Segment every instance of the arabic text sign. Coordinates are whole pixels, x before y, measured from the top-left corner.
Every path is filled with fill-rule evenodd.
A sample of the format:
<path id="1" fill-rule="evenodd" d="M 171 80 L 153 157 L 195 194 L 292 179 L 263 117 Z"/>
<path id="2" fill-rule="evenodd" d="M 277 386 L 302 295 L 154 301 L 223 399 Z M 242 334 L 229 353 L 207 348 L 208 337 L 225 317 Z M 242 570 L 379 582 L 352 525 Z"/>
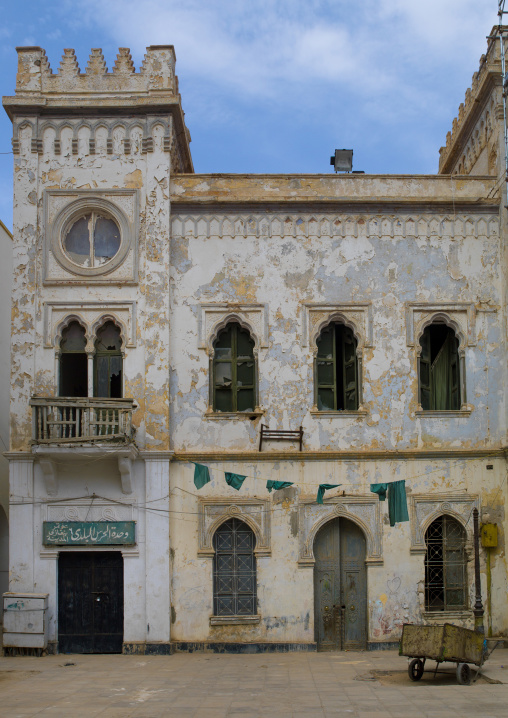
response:
<path id="1" fill-rule="evenodd" d="M 129 545 L 135 545 L 135 521 L 125 521 L 113 522 L 109 521 L 93 522 L 54 522 L 44 521 L 43 526 L 43 545 L 110 545 L 114 544 Z"/>

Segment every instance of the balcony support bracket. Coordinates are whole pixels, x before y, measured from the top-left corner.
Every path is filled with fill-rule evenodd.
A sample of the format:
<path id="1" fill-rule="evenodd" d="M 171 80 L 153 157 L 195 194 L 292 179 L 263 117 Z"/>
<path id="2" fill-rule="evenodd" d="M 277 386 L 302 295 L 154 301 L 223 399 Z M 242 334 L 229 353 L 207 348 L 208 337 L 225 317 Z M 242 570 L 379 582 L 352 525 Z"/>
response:
<path id="1" fill-rule="evenodd" d="M 133 463 L 130 457 L 123 456 L 118 456 L 118 466 L 120 474 L 122 490 L 123 494 L 131 494 L 133 491 L 133 479 L 132 475 Z"/>
<path id="2" fill-rule="evenodd" d="M 56 472 L 56 465 L 52 459 L 45 457 L 38 460 L 44 476 L 44 478 L 47 494 L 51 496 L 57 495 L 58 491 L 58 484 Z"/>

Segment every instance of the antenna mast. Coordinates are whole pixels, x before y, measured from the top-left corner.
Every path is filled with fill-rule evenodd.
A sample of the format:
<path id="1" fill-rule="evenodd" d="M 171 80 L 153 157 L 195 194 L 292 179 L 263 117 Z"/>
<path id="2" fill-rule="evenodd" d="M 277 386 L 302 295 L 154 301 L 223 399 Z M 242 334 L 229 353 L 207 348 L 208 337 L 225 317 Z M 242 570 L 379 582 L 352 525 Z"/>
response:
<path id="1" fill-rule="evenodd" d="M 508 138 L 507 115 L 508 78 L 506 73 L 504 31 L 503 18 L 508 12 L 505 8 L 505 4 L 506 0 L 498 0 L 498 10 L 499 26 L 498 28 L 500 44 L 500 51 L 502 68 L 503 82 L 503 90 L 502 94 L 503 102 L 503 122 L 505 153 L 505 179 L 508 183 Z"/>

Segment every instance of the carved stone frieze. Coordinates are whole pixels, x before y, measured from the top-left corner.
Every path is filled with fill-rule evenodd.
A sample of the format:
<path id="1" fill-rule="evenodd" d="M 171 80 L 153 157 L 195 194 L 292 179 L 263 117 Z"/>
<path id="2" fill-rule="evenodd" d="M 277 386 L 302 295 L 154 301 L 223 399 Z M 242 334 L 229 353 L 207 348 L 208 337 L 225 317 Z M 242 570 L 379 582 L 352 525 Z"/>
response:
<path id="1" fill-rule="evenodd" d="M 256 537 L 255 556 L 271 556 L 271 536 L 270 501 L 261 499 L 235 499 L 219 499 L 202 499 L 199 503 L 198 557 L 213 557 L 214 553 L 213 542 L 213 536 L 217 528 L 225 521 L 233 517 L 245 522 L 253 531 Z"/>
<path id="2" fill-rule="evenodd" d="M 426 549 L 425 542 L 425 534 L 429 526 L 435 519 L 444 514 L 449 515 L 458 520 L 466 531 L 470 543 L 473 537 L 473 523 L 470 519 L 474 507 L 479 508 L 479 500 L 477 496 L 466 494 L 461 495 L 449 493 L 432 494 L 409 494 L 409 501 L 411 540 L 411 553 L 425 553 Z"/>
<path id="3" fill-rule="evenodd" d="M 382 554 L 382 526 L 379 497 L 361 496 L 349 497 L 345 496 L 332 499 L 321 506 L 313 500 L 301 500 L 299 508 L 299 565 L 312 567 L 315 561 L 313 550 L 314 542 L 317 532 L 330 520 L 338 516 L 346 518 L 359 525 L 366 537 L 366 562 L 370 565 L 379 565 L 383 563 Z"/>
<path id="4" fill-rule="evenodd" d="M 414 238 L 482 236 L 499 233 L 499 217 L 494 212 L 471 215 L 456 214 L 452 216 L 431 214 L 408 214 L 385 217 L 379 214 L 360 214 L 352 216 L 302 213 L 289 215 L 275 211 L 268 213 L 260 213 L 240 215 L 221 213 L 207 215 L 199 213 L 185 214 L 181 212 L 173 214 L 171 226 L 173 237 L 249 237 L 335 237 L 339 238 L 352 237 L 389 237 Z"/>
<path id="5" fill-rule="evenodd" d="M 89 521 L 93 522 L 106 521 L 130 521 L 135 520 L 134 509 L 132 505 L 119 502 L 111 503 L 101 499 L 90 499 L 71 500 L 68 502 L 51 503 L 46 505 L 46 516 L 44 520 L 51 521 Z"/>

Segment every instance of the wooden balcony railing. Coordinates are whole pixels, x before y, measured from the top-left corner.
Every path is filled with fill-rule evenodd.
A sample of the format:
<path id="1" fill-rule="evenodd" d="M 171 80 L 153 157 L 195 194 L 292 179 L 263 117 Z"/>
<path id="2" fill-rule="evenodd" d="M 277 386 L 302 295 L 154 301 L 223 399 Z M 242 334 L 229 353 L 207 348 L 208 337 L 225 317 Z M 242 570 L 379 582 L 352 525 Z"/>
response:
<path id="1" fill-rule="evenodd" d="M 29 403 L 33 408 L 33 419 L 32 442 L 38 444 L 60 444 L 98 442 L 110 441 L 127 443 L 133 440 L 134 431 L 132 423 L 133 399 L 84 398 L 64 397 L 33 397 Z"/>

